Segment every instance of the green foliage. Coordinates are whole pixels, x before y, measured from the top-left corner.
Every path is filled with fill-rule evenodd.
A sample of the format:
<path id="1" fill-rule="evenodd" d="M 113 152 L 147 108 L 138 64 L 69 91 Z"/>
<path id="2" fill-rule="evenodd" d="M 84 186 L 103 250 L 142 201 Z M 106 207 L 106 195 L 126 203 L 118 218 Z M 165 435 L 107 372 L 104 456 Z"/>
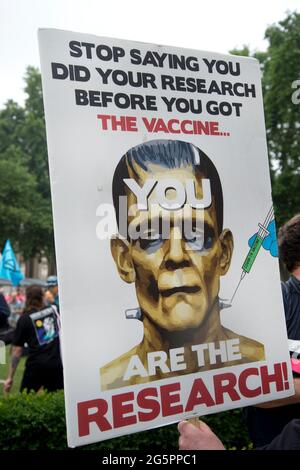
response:
<path id="1" fill-rule="evenodd" d="M 19 151 L 14 152 L 14 157 L 10 158 L 11 148 L 2 157 L 0 161 L 0 217 L 1 235 L 4 239 L 11 238 L 22 243 L 21 239 L 22 235 L 22 229 L 23 225 L 31 225 L 32 212 L 32 208 L 36 206 L 40 195 L 36 191 L 36 183 L 34 178 L 28 171 L 25 165 L 19 160 L 14 160 Z M 15 201 L 15 204 L 8 204 L 8 201 Z M 23 250 L 24 252 L 24 243 L 22 245 Z"/>
<path id="2" fill-rule="evenodd" d="M 243 418 L 241 409 L 237 409 L 228 411 L 207 416 L 203 419 L 212 429 L 220 438 L 227 449 L 246 449 L 250 448 L 250 442 L 247 429 Z"/>
<path id="3" fill-rule="evenodd" d="M 38 395 L 22 393 L 17 395 L 11 395 L 0 400 L 0 446 L 1 450 L 14 450 L 61 449 L 66 447 L 64 408 L 63 393 L 48 394 L 44 393 Z"/>
<path id="4" fill-rule="evenodd" d="M 265 63 L 263 79 L 264 97 L 267 126 L 268 145 L 271 161 L 273 165 L 273 194 L 279 225 L 292 216 L 300 209 L 300 106 L 293 103 L 291 98 L 293 91 L 292 84 L 295 80 L 300 79 L 300 13 L 291 13 L 277 25 L 270 26 L 266 32 L 266 38 L 269 42 L 268 59 Z"/>
<path id="5" fill-rule="evenodd" d="M 22 128 L 24 124 L 25 116 L 25 110 L 12 100 L 9 100 L 6 105 L 6 106 L 0 113 L 0 155 L 11 147 L 16 148 L 22 148 L 23 143 L 22 134 Z"/>
<path id="6" fill-rule="evenodd" d="M 230 54 L 241 56 L 246 56 L 246 57 L 250 56 L 250 50 L 248 45 L 244 45 L 241 49 L 236 48 L 229 51 Z"/>
<path id="7" fill-rule="evenodd" d="M 265 36 L 269 43 L 267 52 L 257 52 L 250 54 L 249 48 L 245 46 L 241 49 L 236 49 L 230 52 L 237 55 L 251 55 L 257 58 L 261 63 L 263 93 L 269 156 L 271 172 L 274 205 L 277 222 L 281 225 L 299 211 L 300 205 L 300 106 L 293 103 L 291 98 L 293 92 L 292 83 L 300 78 L 300 13 L 289 13 L 284 20 L 275 25 L 270 26 L 266 31 Z"/>
<path id="8" fill-rule="evenodd" d="M 0 249 L 4 244 L 6 239 L 10 239 L 14 246 L 26 259 L 43 253 L 50 258 L 54 255 L 54 248 L 51 204 L 45 129 L 42 95 L 41 80 L 40 74 L 36 68 L 28 67 L 25 78 L 27 97 L 24 108 L 10 99 L 0 113 L 0 224 L 1 228 L 0 239 Z"/>
<path id="9" fill-rule="evenodd" d="M 45 123 L 41 80 L 41 76 L 39 71 L 33 67 L 28 67 L 26 73 L 25 78 L 27 98 L 25 103 L 26 117 L 23 132 L 25 151 L 28 156 L 28 167 L 31 172 L 36 175 L 39 192 L 50 201 L 50 188 L 47 153 Z"/>
<path id="10" fill-rule="evenodd" d="M 10 396 L 0 399 L 0 449 L 5 450 L 61 450 L 67 448 L 65 425 L 64 396 L 62 391 L 54 393 L 28 394 L 24 393 Z M 102 449 L 109 450 L 124 450 L 147 449 L 174 450 L 178 449 L 178 437 L 177 424 L 121 437 L 82 447 L 88 450 Z M 245 428 L 242 421 L 240 409 L 208 416 L 204 419 L 218 435 L 228 448 L 249 448 L 249 442 Z"/>

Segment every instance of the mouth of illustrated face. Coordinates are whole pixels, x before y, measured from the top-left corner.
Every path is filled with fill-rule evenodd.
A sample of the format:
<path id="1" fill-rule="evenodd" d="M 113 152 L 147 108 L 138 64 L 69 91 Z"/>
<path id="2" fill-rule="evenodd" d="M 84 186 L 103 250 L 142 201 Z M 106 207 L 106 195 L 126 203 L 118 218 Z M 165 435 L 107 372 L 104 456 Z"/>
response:
<path id="1" fill-rule="evenodd" d="M 169 297 L 173 295 L 179 294 L 192 294 L 196 293 L 200 291 L 200 287 L 198 286 L 178 286 L 180 287 L 176 287 L 169 289 L 165 289 L 159 292 L 164 297 Z"/>

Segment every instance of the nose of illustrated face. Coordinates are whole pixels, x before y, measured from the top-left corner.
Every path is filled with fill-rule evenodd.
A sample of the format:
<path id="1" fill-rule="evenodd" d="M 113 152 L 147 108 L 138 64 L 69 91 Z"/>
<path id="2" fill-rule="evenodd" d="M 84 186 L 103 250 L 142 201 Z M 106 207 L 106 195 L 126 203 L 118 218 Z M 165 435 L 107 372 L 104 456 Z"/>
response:
<path id="1" fill-rule="evenodd" d="M 184 250 L 184 246 L 181 234 L 181 230 L 177 227 L 170 229 L 170 236 L 168 246 L 168 250 L 166 256 L 166 261 L 172 262 L 175 263 L 180 263 L 184 260 L 186 255 Z"/>

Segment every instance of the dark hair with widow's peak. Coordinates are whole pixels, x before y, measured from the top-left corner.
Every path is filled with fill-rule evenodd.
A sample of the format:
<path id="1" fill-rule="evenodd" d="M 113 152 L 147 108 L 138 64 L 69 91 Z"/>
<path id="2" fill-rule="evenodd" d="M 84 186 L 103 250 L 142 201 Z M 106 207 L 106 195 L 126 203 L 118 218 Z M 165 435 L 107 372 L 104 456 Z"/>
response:
<path id="1" fill-rule="evenodd" d="M 133 147 L 123 155 L 116 168 L 114 173 L 112 186 L 113 200 L 118 225 L 119 227 L 119 196 L 126 196 L 126 187 L 123 180 L 129 177 L 129 167 L 138 180 L 139 178 L 134 168 L 134 164 L 139 165 L 144 171 L 149 171 L 149 165 L 152 164 L 161 166 L 167 169 L 190 167 L 194 169 L 196 178 L 201 175 L 201 179 L 204 176 L 210 180 L 212 197 L 215 203 L 218 228 L 219 235 L 223 228 L 223 199 L 222 188 L 219 175 L 214 165 L 207 155 L 191 143 L 175 140 L 153 140 Z"/>

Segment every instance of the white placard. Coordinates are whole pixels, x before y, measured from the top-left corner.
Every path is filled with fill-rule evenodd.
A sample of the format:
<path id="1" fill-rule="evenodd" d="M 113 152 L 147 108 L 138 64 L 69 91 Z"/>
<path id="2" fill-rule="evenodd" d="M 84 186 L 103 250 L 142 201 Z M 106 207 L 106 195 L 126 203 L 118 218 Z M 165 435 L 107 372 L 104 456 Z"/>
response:
<path id="1" fill-rule="evenodd" d="M 268 162 L 259 63 L 253 59 L 93 36 L 65 31 L 45 29 L 39 35 L 59 282 L 68 438 L 69 446 L 82 445 L 167 424 L 188 417 L 207 414 L 284 397 L 293 393 L 277 255 L 277 247 Z M 116 226 L 115 213 L 119 219 L 119 230 Z"/>

